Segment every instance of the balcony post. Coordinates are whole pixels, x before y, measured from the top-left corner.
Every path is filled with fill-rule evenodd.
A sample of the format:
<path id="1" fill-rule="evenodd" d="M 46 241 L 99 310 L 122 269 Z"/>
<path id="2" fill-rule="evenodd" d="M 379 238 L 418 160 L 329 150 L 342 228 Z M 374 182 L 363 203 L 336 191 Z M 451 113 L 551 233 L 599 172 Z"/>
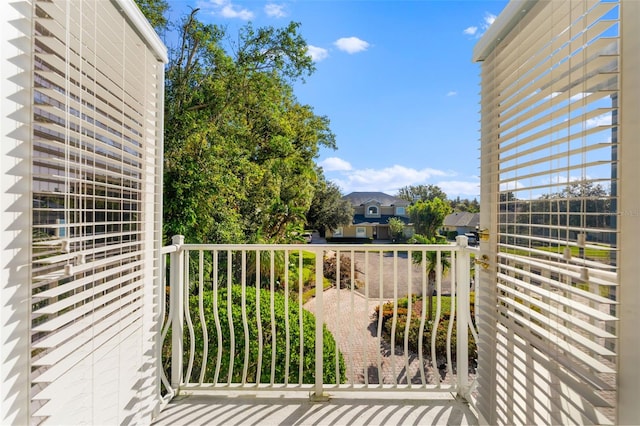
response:
<path id="1" fill-rule="evenodd" d="M 456 236 L 456 243 L 461 249 L 456 254 L 456 281 L 455 286 L 457 306 L 456 334 L 457 342 L 456 352 L 457 390 L 458 396 L 467 399 L 469 392 L 468 367 L 468 332 L 470 313 L 470 269 L 471 265 L 470 260 L 470 252 L 465 248 L 469 245 L 467 236 Z"/>
<path id="2" fill-rule="evenodd" d="M 183 368 L 183 344 L 184 320 L 184 253 L 181 247 L 184 243 L 184 236 L 180 235 L 172 236 L 172 243 L 177 246 L 177 250 L 171 254 L 170 263 L 170 305 L 172 334 L 171 373 L 171 386 L 174 390 L 178 390 L 182 382 Z"/>
<path id="3" fill-rule="evenodd" d="M 323 391 L 323 345 L 324 341 L 323 336 L 324 311 L 323 300 L 323 284 L 324 280 L 323 261 L 324 252 L 322 248 L 315 251 L 315 285 L 316 287 L 315 300 L 315 385 L 312 400 L 317 401 L 322 401 L 327 399 Z"/>

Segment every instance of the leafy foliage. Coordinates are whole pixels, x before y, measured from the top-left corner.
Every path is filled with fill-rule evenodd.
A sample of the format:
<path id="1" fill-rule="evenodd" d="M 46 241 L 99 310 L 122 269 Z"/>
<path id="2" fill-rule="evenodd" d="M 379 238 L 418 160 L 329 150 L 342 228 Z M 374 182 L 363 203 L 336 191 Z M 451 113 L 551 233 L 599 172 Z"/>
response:
<path id="1" fill-rule="evenodd" d="M 255 288 L 246 288 L 246 300 L 242 301 L 242 286 L 231 286 L 231 302 L 229 306 L 228 288 L 219 288 L 216 295 L 210 290 L 203 292 L 203 310 L 208 336 L 208 353 L 205 366 L 203 362 L 204 342 L 200 317 L 196 314 L 192 319 L 194 328 L 197 332 L 195 338 L 195 354 L 191 380 L 198 380 L 204 367 L 204 383 L 225 383 L 229 380 L 233 383 L 241 383 L 243 379 L 243 364 L 247 350 L 248 360 L 247 383 L 268 383 L 272 380 L 276 383 L 314 383 L 315 365 L 315 316 L 306 310 L 300 311 L 296 303 L 288 303 L 288 311 L 285 305 L 285 296 L 260 289 L 257 297 Z M 336 378 L 335 369 L 337 346 L 331 333 L 323 326 L 323 361 L 325 366 L 323 377 L 324 383 L 340 383 L 346 380 L 344 374 L 345 368 L 343 356 L 339 354 L 339 365 L 342 377 Z M 245 341 L 242 313 L 243 306 L 248 315 L 248 339 Z M 197 296 L 190 296 L 191 312 L 199 312 L 199 300 Z M 289 351 L 288 355 L 285 328 L 287 318 L 290 332 Z M 189 340 L 188 333 L 185 332 L 185 360 L 188 360 Z M 262 357 L 259 356 L 260 330 L 262 337 Z M 219 355 L 221 362 L 219 371 L 216 371 L 216 360 Z M 219 319 L 220 335 L 215 323 L 216 312 Z M 300 341 L 303 341 L 304 353 L 300 359 Z M 299 326 L 300 315 L 302 315 L 303 328 L 301 333 Z M 289 358 L 289 367 L 288 376 L 285 369 L 287 357 Z M 302 377 L 298 376 L 301 362 L 303 367 Z M 274 313 L 272 318 L 270 308 L 273 303 Z M 232 337 L 230 325 L 233 327 L 234 339 Z M 273 379 L 271 375 L 272 366 L 274 370 Z M 275 334 L 271 331 L 275 324 Z M 214 307 L 214 298 L 218 305 Z M 218 345 L 218 338 L 223 343 Z M 275 360 L 272 357 L 275 350 Z"/>
<path id="2" fill-rule="evenodd" d="M 438 229 L 441 227 L 445 218 L 450 212 L 450 206 L 440 198 L 436 197 L 431 200 L 424 201 L 420 200 L 408 207 L 408 213 L 411 221 L 414 225 L 416 233 L 426 236 L 428 238 L 434 238 Z"/>
<path id="3" fill-rule="evenodd" d="M 409 349 L 417 354 L 421 349 L 423 354 L 429 354 L 431 350 L 431 344 L 432 334 L 435 322 L 430 320 L 426 321 L 422 333 L 422 347 L 419 346 L 421 314 L 423 299 L 414 297 L 411 302 L 412 306 L 410 319 L 408 313 L 408 306 L 409 302 L 408 298 L 399 299 L 395 308 L 393 302 L 388 302 L 383 305 L 382 314 L 380 314 L 380 308 L 376 307 L 373 319 L 382 321 L 383 336 L 390 342 L 393 335 L 396 345 L 403 345 L 407 329 L 407 321 L 409 321 L 408 336 Z M 440 321 L 438 321 L 436 332 L 436 359 L 446 359 L 447 353 L 447 335 L 451 316 L 450 297 L 442 296 L 442 301 Z M 468 330 L 468 359 L 474 359 L 477 355 L 477 349 L 472 333 Z M 454 318 L 451 340 L 451 347 L 452 361 L 456 361 L 457 353 L 456 345 L 457 339 L 456 323 Z M 470 302 L 470 309 L 472 321 L 475 317 L 474 312 L 474 300 L 473 293 L 471 293 Z M 394 309 L 396 313 L 396 323 L 394 331 L 393 324 Z"/>
<path id="4" fill-rule="evenodd" d="M 389 219 L 388 223 L 392 238 L 396 240 L 403 238 L 403 234 L 405 226 L 405 223 L 400 219 L 396 217 L 393 217 Z"/>
<path id="5" fill-rule="evenodd" d="M 477 199 L 475 198 L 472 200 L 466 199 L 462 199 L 458 197 L 454 199 L 448 201 L 453 211 L 465 212 L 474 213 L 478 213 L 480 210 L 480 205 Z"/>
<path id="6" fill-rule="evenodd" d="M 283 28 L 255 28 L 249 24 L 240 31 L 236 45 L 224 45 L 228 37 L 225 29 L 197 21 L 197 9 L 184 19 L 179 29 L 179 45 L 170 51 L 170 60 L 166 70 L 165 119 L 164 231 L 166 239 L 175 234 L 185 235 L 186 241 L 202 243 L 287 242 L 304 229 L 305 218 L 315 191 L 314 182 L 318 179 L 314 162 L 320 146 L 335 148 L 335 137 L 330 131 L 328 118 L 314 114 L 311 106 L 299 104 L 293 93 L 293 82 L 314 72 L 313 62 L 307 54 L 307 44 L 299 33 L 299 24 L 291 23 Z"/>
<path id="7" fill-rule="evenodd" d="M 436 198 L 438 198 L 443 201 L 447 201 L 447 194 L 439 187 L 436 185 L 428 184 L 426 185 L 413 185 L 404 187 L 399 190 L 397 196 L 400 198 L 410 202 L 421 201 L 431 201 Z"/>
<path id="8" fill-rule="evenodd" d="M 322 174 L 318 172 L 319 178 L 315 185 L 315 190 L 313 199 L 306 217 L 308 227 L 319 230 L 321 236 L 325 235 L 326 230 L 335 229 L 341 226 L 351 223 L 353 215 L 353 208 L 347 200 L 343 199 L 340 190 L 337 185 L 332 182 L 327 181 Z"/>
<path id="9" fill-rule="evenodd" d="M 134 0 L 149 22 L 158 33 L 167 30 L 169 24 L 166 15 L 169 9 L 169 5 L 167 0 Z"/>
<path id="10" fill-rule="evenodd" d="M 351 272 L 352 266 L 351 257 L 346 255 L 340 255 L 340 288 L 350 288 L 352 279 L 354 280 L 354 284 L 357 288 L 356 279 L 357 281 L 358 271 L 354 269 L 353 278 Z M 324 265 L 323 268 L 325 277 L 329 279 L 332 284 L 336 285 L 337 278 L 336 274 L 337 270 L 337 256 L 328 256 L 323 261 Z"/>

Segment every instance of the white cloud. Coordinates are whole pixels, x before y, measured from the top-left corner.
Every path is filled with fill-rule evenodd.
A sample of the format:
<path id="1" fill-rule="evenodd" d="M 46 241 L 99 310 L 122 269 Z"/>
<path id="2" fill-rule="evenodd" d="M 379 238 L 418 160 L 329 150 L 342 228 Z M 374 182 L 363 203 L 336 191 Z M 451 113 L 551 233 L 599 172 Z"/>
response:
<path id="1" fill-rule="evenodd" d="M 486 12 L 488 13 L 485 13 L 483 28 L 485 30 L 487 29 L 493 24 L 497 17 L 493 14 Z"/>
<path id="2" fill-rule="evenodd" d="M 334 44 L 338 49 L 346 52 L 352 54 L 367 50 L 370 46 L 369 43 L 356 37 L 344 37 L 346 38 L 341 38 L 335 41 Z"/>
<path id="3" fill-rule="evenodd" d="M 455 96 L 457 95 L 457 91 L 449 91 L 446 95 L 446 96 L 451 97 L 451 96 Z"/>
<path id="4" fill-rule="evenodd" d="M 515 181 L 511 181 L 505 182 L 500 184 L 500 191 L 516 191 L 520 189 L 526 187 L 522 183 L 516 180 Z"/>
<path id="5" fill-rule="evenodd" d="M 479 181 L 442 181 L 435 184 L 438 186 L 447 194 L 448 198 L 453 198 L 458 196 L 467 197 L 475 197 L 479 196 L 480 190 Z"/>
<path id="6" fill-rule="evenodd" d="M 589 128 L 600 126 L 612 125 L 612 117 L 610 112 L 606 113 L 601 115 L 587 120 L 586 123 L 586 127 Z"/>
<path id="7" fill-rule="evenodd" d="M 326 171 L 349 171 L 353 169 L 350 163 L 344 160 L 337 157 L 329 157 L 318 164 Z"/>
<path id="8" fill-rule="evenodd" d="M 355 191 L 379 191 L 394 195 L 401 188 L 410 185 L 417 185 L 427 183 L 429 179 L 439 176 L 447 176 L 452 174 L 441 170 L 427 168 L 419 170 L 398 165 L 395 165 L 380 169 L 354 169 L 341 171 L 337 177 L 330 179 L 342 188 L 343 192 L 348 193 Z"/>
<path id="9" fill-rule="evenodd" d="M 285 11 L 285 6 L 281 4 L 270 3 L 266 5 L 265 4 L 264 10 L 267 15 L 272 17 L 281 18 L 286 16 L 287 15 Z"/>
<path id="10" fill-rule="evenodd" d="M 474 35 L 477 33 L 478 27 L 476 26 L 470 26 L 463 30 L 463 33 L 467 35 Z"/>
<path id="11" fill-rule="evenodd" d="M 312 59 L 315 63 L 321 61 L 329 56 L 329 54 L 328 50 L 320 47 L 318 47 L 311 45 L 307 45 L 307 50 L 308 54 Z"/>
<path id="12" fill-rule="evenodd" d="M 236 5 L 228 4 L 223 7 L 220 12 L 223 17 L 228 18 L 238 18 L 242 20 L 249 20 L 253 18 L 253 13 L 247 9 L 238 9 Z"/>
<path id="13" fill-rule="evenodd" d="M 249 10 L 236 5 L 231 2 L 231 0 L 207 0 L 209 1 L 199 3 L 199 7 L 207 9 L 213 9 L 212 13 L 226 18 L 249 20 L 254 17 L 254 13 Z"/>
<path id="14" fill-rule="evenodd" d="M 472 36 L 475 38 L 479 38 L 487 31 L 489 27 L 493 24 L 497 17 L 493 14 L 486 11 L 482 21 L 479 25 L 473 25 L 466 28 L 462 31 L 464 35 Z"/>

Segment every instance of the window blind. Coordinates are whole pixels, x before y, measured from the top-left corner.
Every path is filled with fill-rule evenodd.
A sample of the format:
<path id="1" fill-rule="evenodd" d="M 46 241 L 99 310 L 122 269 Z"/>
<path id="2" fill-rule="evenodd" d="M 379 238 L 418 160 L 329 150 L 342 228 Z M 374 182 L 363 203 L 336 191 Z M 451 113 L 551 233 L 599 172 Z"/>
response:
<path id="1" fill-rule="evenodd" d="M 154 365 L 148 352 L 153 339 L 150 333 L 157 310 L 153 305 L 154 279 L 158 275 L 161 223 L 162 99 L 164 57 L 160 43 L 149 35 L 148 25 L 131 1 L 90 1 L 36 0 L 33 4 L 32 174 L 31 365 L 31 410 L 33 423 L 120 423 L 148 415 L 153 404 L 131 403 L 153 394 L 154 390 L 134 383 L 153 382 L 154 369 L 143 371 L 143 364 Z"/>
<path id="2" fill-rule="evenodd" d="M 481 303 L 496 307 L 495 317 L 485 314 L 485 337 L 493 336 L 481 350 L 479 365 L 483 365 L 483 356 L 495 365 L 495 375 L 479 375 L 478 406 L 489 421 L 499 424 L 612 424 L 615 420 L 617 353 L 618 222 L 617 125 L 619 82 L 619 1 L 542 1 L 514 4 L 506 29 L 488 45 L 483 45 L 482 82 L 482 158 L 484 182 L 482 197 L 494 200 L 483 213 L 491 217 L 493 254 L 497 266 L 492 277 L 494 291 Z"/>

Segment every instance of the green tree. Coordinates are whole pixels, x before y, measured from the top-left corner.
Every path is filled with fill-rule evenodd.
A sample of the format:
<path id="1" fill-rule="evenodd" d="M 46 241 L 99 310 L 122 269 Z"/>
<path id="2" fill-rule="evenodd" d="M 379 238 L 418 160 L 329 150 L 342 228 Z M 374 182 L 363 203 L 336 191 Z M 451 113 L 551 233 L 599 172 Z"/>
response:
<path id="1" fill-rule="evenodd" d="M 165 0 L 135 0 L 135 2 L 147 19 L 157 32 L 162 33 L 168 29 L 168 22 L 166 15 L 170 8 L 168 2 Z"/>
<path id="2" fill-rule="evenodd" d="M 223 42 L 229 39 L 224 29 L 197 21 L 197 9 L 184 19 L 179 29 L 179 43 L 171 52 L 166 72 L 165 119 L 165 177 L 164 186 L 165 238 L 177 233 L 185 235 L 187 241 L 207 243 L 270 242 L 287 242 L 303 229 L 307 212 L 314 194 L 314 183 L 317 179 L 314 161 L 321 146 L 335 148 L 335 140 L 326 117 L 316 116 L 310 106 L 299 104 L 293 93 L 292 83 L 314 72 L 313 63 L 307 53 L 307 44 L 298 32 L 299 24 L 293 23 L 281 29 L 246 26 L 239 33 L 237 45 L 225 46 Z"/>
<path id="3" fill-rule="evenodd" d="M 462 212 L 479 213 L 479 202 L 474 198 L 473 200 L 465 199 L 461 199 L 459 196 L 454 199 L 449 201 L 451 208 L 454 212 L 457 211 Z"/>
<path id="4" fill-rule="evenodd" d="M 401 239 L 403 236 L 404 229 L 405 227 L 405 223 L 400 219 L 396 217 L 393 217 L 389 219 L 388 223 L 393 240 L 394 239 Z"/>
<path id="5" fill-rule="evenodd" d="M 318 230 L 321 236 L 324 236 L 327 229 L 334 229 L 351 223 L 353 215 L 353 209 L 351 205 L 347 200 L 343 199 L 340 190 L 337 185 L 326 180 L 320 171 L 318 172 L 319 178 L 315 184 L 315 190 L 312 202 L 306 215 L 307 227 Z"/>
<path id="6" fill-rule="evenodd" d="M 410 202 L 419 201 L 431 201 L 436 198 L 438 198 L 443 201 L 447 201 L 447 196 L 441 188 L 436 185 L 430 184 L 425 185 L 407 186 L 399 189 L 397 196 L 400 198 Z"/>
<path id="7" fill-rule="evenodd" d="M 445 218 L 451 211 L 448 203 L 436 197 L 432 200 L 424 201 L 420 200 L 408 207 L 408 212 L 410 220 L 414 224 L 415 232 L 425 236 L 430 239 L 435 237 L 437 231 L 441 226 Z"/>

